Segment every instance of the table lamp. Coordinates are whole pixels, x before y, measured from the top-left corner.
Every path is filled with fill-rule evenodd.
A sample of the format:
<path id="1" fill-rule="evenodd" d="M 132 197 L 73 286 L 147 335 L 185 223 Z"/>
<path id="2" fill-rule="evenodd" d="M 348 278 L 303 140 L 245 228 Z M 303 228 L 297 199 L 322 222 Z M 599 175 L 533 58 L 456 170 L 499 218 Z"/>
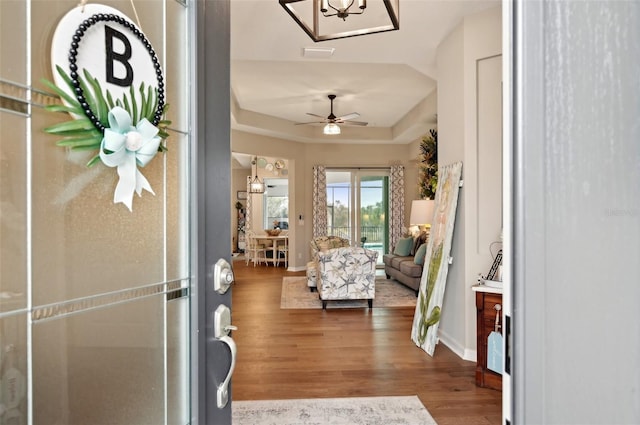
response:
<path id="1" fill-rule="evenodd" d="M 418 231 L 429 231 L 433 219 L 434 211 L 434 200 L 413 200 L 411 205 L 410 222 L 410 226 L 417 226 Z"/>

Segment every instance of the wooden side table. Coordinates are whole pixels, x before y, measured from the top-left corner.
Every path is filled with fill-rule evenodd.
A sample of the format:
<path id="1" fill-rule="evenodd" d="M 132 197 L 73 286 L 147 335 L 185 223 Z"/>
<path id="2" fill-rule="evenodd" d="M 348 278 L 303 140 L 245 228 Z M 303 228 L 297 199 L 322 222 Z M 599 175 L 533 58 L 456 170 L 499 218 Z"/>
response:
<path id="1" fill-rule="evenodd" d="M 476 385 L 502 391 L 502 376 L 487 368 L 487 340 L 490 333 L 494 331 L 497 311 L 494 307 L 499 304 L 502 306 L 502 290 L 497 288 L 493 288 L 482 285 L 476 285 L 471 288 L 476 294 L 477 324 L 477 350 Z M 500 326 L 503 322 L 502 310 L 500 310 Z M 499 330 L 502 334 L 502 325 Z"/>

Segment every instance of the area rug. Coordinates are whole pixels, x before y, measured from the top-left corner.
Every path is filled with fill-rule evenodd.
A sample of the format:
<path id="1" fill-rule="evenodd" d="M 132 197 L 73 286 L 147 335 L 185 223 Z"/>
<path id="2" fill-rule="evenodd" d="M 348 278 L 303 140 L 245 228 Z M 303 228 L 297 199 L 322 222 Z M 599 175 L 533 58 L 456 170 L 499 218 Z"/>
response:
<path id="1" fill-rule="evenodd" d="M 318 296 L 318 292 L 310 292 L 306 277 L 284 277 L 282 282 L 281 303 L 281 309 L 322 309 L 322 303 Z M 393 280 L 377 278 L 375 288 L 375 297 L 373 301 L 373 307 L 415 307 L 416 303 L 415 291 Z M 338 301 L 328 301 L 326 309 L 367 307 L 367 300 L 342 300 Z"/>
<path id="2" fill-rule="evenodd" d="M 369 397 L 347 398 L 255 401 L 233 401 L 232 406 L 232 424 L 237 425 L 356 425 L 360 424 L 373 425 L 389 425 L 396 424 L 419 425 L 436 423 L 417 396 L 398 396 L 394 397 Z"/>

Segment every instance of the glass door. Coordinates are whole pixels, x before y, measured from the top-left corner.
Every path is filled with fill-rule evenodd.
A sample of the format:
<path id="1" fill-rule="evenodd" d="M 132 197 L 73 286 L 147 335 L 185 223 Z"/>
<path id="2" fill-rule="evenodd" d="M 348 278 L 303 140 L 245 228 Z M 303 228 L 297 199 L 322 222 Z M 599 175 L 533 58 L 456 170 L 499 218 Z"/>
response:
<path id="1" fill-rule="evenodd" d="M 359 245 L 379 252 L 378 263 L 382 265 L 382 255 L 388 252 L 389 239 L 388 235 L 389 181 L 389 172 L 385 169 L 359 169 L 347 170 L 327 169 L 326 173 L 327 181 L 327 220 L 328 234 L 343 237 L 349 239 L 352 245 Z"/>
<path id="2" fill-rule="evenodd" d="M 135 1 L 137 13 L 129 0 L 105 0 L 100 2 L 124 13 L 139 25 L 152 45 L 165 72 L 165 96 L 171 106 L 166 117 L 171 120 L 166 152 L 159 154 L 141 170 L 156 195 L 146 192 L 134 197 L 132 211 L 113 200 L 118 178 L 117 170 L 98 163 L 89 168 L 86 164 L 97 151 L 71 150 L 56 144 L 61 138 L 47 133 L 43 129 L 69 119 L 68 114 L 45 111 L 44 106 L 60 102 L 40 80 L 53 80 L 50 46 L 56 23 L 79 4 L 78 0 L 1 0 L 0 5 L 0 329 L 0 424 L 186 424 L 190 422 L 189 340 L 190 282 L 189 216 L 190 100 L 188 85 L 189 41 L 186 5 L 176 0 Z"/>

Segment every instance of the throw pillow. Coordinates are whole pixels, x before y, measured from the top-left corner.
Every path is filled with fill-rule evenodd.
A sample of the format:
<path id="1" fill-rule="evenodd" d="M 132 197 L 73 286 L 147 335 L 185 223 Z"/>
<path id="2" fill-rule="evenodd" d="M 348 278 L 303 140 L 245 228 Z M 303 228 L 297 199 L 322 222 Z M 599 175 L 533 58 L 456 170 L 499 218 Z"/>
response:
<path id="1" fill-rule="evenodd" d="M 423 265 L 425 260 L 427 244 L 423 243 L 418 249 L 415 255 L 414 259 L 414 263 L 418 265 Z"/>
<path id="2" fill-rule="evenodd" d="M 414 238 L 413 236 L 412 246 L 410 254 L 412 256 L 414 256 L 420 244 L 420 240 L 419 236 L 415 236 Z"/>
<path id="3" fill-rule="evenodd" d="M 402 256 L 409 256 L 410 254 L 413 242 L 413 238 L 409 237 L 407 238 L 403 238 L 399 239 L 396 245 L 394 252 L 395 255 Z"/>
<path id="4" fill-rule="evenodd" d="M 426 238 L 426 232 L 423 231 L 416 235 L 415 236 L 413 240 L 413 244 L 411 252 L 410 256 L 411 255 L 415 255 L 415 254 L 420 246 L 420 245 L 424 243 Z"/>

